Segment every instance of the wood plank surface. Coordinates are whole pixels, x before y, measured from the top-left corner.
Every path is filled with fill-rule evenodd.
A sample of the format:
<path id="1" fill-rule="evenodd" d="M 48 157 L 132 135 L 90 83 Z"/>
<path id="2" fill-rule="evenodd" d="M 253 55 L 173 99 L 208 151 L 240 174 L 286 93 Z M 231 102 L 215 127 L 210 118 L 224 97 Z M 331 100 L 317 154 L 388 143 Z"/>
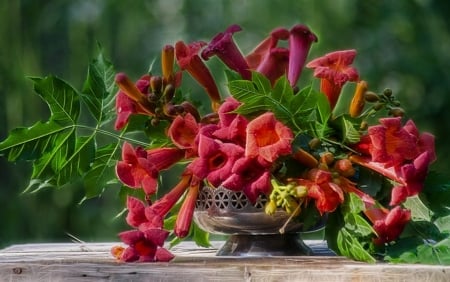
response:
<path id="1" fill-rule="evenodd" d="M 380 281 L 428 281 L 432 282 L 450 281 L 450 266 L 411 265 L 387 264 L 383 263 L 373 264 L 367 264 L 332 255 L 326 247 L 325 243 L 318 241 L 306 241 L 314 251 L 315 256 L 263 257 L 218 257 L 214 254 L 223 242 L 213 242 L 213 248 L 200 248 L 189 242 L 184 242 L 171 250 L 177 256 L 173 261 L 166 263 L 121 263 L 112 258 L 109 252 L 111 247 L 118 243 L 90 243 L 34 244 L 16 245 L 0 250 L 0 281 L 361 281 L 365 282 Z"/>

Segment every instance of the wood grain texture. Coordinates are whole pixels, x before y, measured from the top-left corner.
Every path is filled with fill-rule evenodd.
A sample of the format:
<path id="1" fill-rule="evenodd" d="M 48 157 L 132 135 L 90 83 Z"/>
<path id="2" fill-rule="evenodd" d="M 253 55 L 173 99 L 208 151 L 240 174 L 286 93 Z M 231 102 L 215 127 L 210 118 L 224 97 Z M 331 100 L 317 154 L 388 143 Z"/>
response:
<path id="1" fill-rule="evenodd" d="M 194 246 L 191 242 L 185 242 L 172 250 L 176 257 L 171 263 L 120 263 L 111 257 L 109 249 L 118 243 L 96 243 L 80 244 L 76 243 L 60 244 L 37 244 L 15 245 L 0 251 L 0 281 L 361 281 L 365 282 L 380 281 L 431 281 L 450 281 L 450 266 L 409 265 L 375 264 L 369 264 L 353 261 L 336 256 L 329 252 L 323 242 L 307 241 L 317 256 L 292 257 L 216 257 L 215 252 L 222 242 L 213 242 L 213 247 L 205 249 Z"/>

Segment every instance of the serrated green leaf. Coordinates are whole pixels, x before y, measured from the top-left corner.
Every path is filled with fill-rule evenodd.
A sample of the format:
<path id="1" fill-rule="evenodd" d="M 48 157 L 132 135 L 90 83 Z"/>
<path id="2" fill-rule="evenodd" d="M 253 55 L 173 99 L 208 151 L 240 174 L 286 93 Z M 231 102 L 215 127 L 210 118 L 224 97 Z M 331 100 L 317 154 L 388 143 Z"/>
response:
<path id="1" fill-rule="evenodd" d="M 422 239 L 427 240 L 433 240 L 437 241 L 441 240 L 449 235 L 440 232 L 439 228 L 433 223 L 428 221 L 422 220 L 420 221 L 410 221 L 405 228 L 406 229 L 402 232 L 402 236 L 409 236 L 407 235 L 416 236 L 420 236 Z"/>
<path id="2" fill-rule="evenodd" d="M 66 82 L 54 76 L 47 76 L 49 77 L 42 78 L 32 77 L 34 84 L 34 88 L 37 94 L 48 104 L 51 114 L 51 120 L 58 122 L 63 125 L 72 124 L 78 119 L 80 112 L 80 105 L 79 96 L 76 90 Z"/>
<path id="3" fill-rule="evenodd" d="M 267 79 L 269 88 L 266 92 L 271 92 L 274 99 L 278 101 L 280 103 L 290 103 L 295 98 L 292 87 L 291 87 L 289 82 L 285 75 L 283 76 L 277 80 L 274 85 L 273 89 L 274 90 L 270 89 L 270 83 Z"/>
<path id="4" fill-rule="evenodd" d="M 309 119 L 313 121 L 312 128 L 312 133 L 317 137 L 321 139 L 325 138 L 333 132 L 332 128 L 328 124 L 331 117 L 331 109 L 327 97 L 321 93 L 317 93 L 317 106 L 316 110 L 311 112 Z"/>
<path id="5" fill-rule="evenodd" d="M 56 182 L 55 175 L 57 175 L 67 155 L 69 143 L 74 142 L 74 131 L 73 129 L 69 131 L 66 131 L 55 136 L 56 137 L 54 140 L 53 145 L 49 151 L 44 153 L 37 159 L 33 162 L 33 170 L 30 183 L 25 191 L 29 191 L 31 189 L 39 190 L 44 187 L 52 186 L 56 186 L 60 184 Z M 38 187 L 35 189 L 33 183 L 39 183 Z M 42 183 L 45 183 L 45 186 L 42 186 Z"/>
<path id="6" fill-rule="evenodd" d="M 318 94 L 317 100 L 318 108 L 317 108 L 319 115 L 319 121 L 322 123 L 327 123 L 331 116 L 331 108 L 329 102 L 327 98 L 324 94 L 320 93 L 321 94 Z"/>
<path id="7" fill-rule="evenodd" d="M 386 245 L 386 251 L 385 260 L 389 261 L 398 262 L 406 262 L 415 263 L 417 260 L 416 251 L 417 253 L 417 247 L 423 244 L 423 239 L 416 236 L 411 236 L 409 237 L 405 237 L 400 240 L 398 240 L 393 244 Z"/>
<path id="8" fill-rule="evenodd" d="M 302 115 L 306 116 L 310 113 L 315 109 L 317 105 L 317 101 L 319 94 L 319 93 L 313 90 L 312 86 L 308 86 L 304 88 L 300 91 L 300 92 L 294 95 L 291 101 L 293 105 L 296 105 L 297 109 L 294 113 L 295 116 Z M 288 83 L 288 80 L 287 79 L 284 81 Z"/>
<path id="9" fill-rule="evenodd" d="M 281 77 L 275 84 L 273 89 L 267 85 L 267 78 L 261 78 L 259 74 L 254 74 L 252 78 L 258 81 L 238 80 L 233 80 L 229 82 L 229 89 L 231 94 L 243 104 L 235 111 L 243 115 L 253 115 L 268 111 L 273 112 L 277 119 L 284 123 L 297 133 L 304 130 L 308 130 L 311 126 L 315 127 L 315 118 L 304 118 L 310 116 L 317 106 L 316 99 L 319 93 L 309 88 L 294 95 L 293 91 L 286 77 Z M 328 121 L 328 117 L 323 122 L 325 123 Z"/>
<path id="10" fill-rule="evenodd" d="M 342 214 L 338 211 L 328 214 L 327 223 L 325 227 L 325 239 L 327 240 L 327 244 L 330 249 L 339 254 L 340 253 L 337 241 L 337 237 L 339 232 L 344 226 L 344 222 Z"/>
<path id="11" fill-rule="evenodd" d="M 11 131 L 7 139 L 0 143 L 0 151 L 8 156 L 8 160 L 12 161 L 19 160 L 34 160 L 40 156 L 45 154 L 52 155 L 49 162 L 54 161 L 52 164 L 58 166 L 58 160 L 57 155 L 64 155 L 66 147 L 58 144 L 72 134 L 75 124 L 80 112 L 80 106 L 78 94 L 70 85 L 56 77 L 50 76 L 45 78 L 32 78 L 35 90 L 42 99 L 48 104 L 51 115 L 49 121 L 45 123 L 39 122 L 28 128 L 18 128 Z"/>
<path id="12" fill-rule="evenodd" d="M 365 208 L 364 202 L 354 193 L 348 193 L 344 203 L 342 206 L 342 209 L 345 214 L 350 213 L 358 214 L 358 213 L 362 212 Z"/>
<path id="13" fill-rule="evenodd" d="M 432 216 L 432 212 L 428 209 L 420 199 L 418 196 L 408 197 L 407 199 L 404 203 L 404 206 L 410 210 L 411 210 L 411 216 L 413 219 L 420 220 L 430 221 Z"/>
<path id="14" fill-rule="evenodd" d="M 445 265 L 449 265 L 450 263 L 450 249 L 447 245 L 434 246 L 430 244 L 423 244 L 417 248 L 417 255 L 418 259 L 421 263 L 428 264 Z"/>
<path id="15" fill-rule="evenodd" d="M 360 138 L 360 134 L 356 128 L 355 129 L 355 124 L 349 119 L 345 116 L 340 116 L 337 120 L 341 129 L 342 134 L 341 138 L 343 143 L 348 143 L 353 144 L 359 142 Z"/>
<path id="16" fill-rule="evenodd" d="M 367 236 L 371 234 L 374 234 L 375 232 L 371 225 L 361 216 L 357 214 L 354 214 L 350 213 L 345 216 L 345 228 L 355 235 L 355 236 L 360 237 Z"/>
<path id="17" fill-rule="evenodd" d="M 358 168 L 358 187 L 364 192 L 368 194 L 373 197 L 377 197 L 376 196 L 382 189 L 384 181 L 384 179 L 382 175 L 373 171 L 370 169 L 361 166 L 359 167 Z M 389 195 L 390 197 L 390 193 L 391 189 L 389 189 Z"/>
<path id="18" fill-rule="evenodd" d="M 95 154 L 95 158 L 93 162 L 89 171 L 84 175 L 85 197 L 89 199 L 90 198 L 100 195 L 107 185 L 112 184 L 108 182 L 112 179 L 115 179 L 115 168 L 116 160 L 120 152 L 120 148 L 119 143 L 112 143 L 107 145 L 96 150 Z"/>
<path id="19" fill-rule="evenodd" d="M 371 256 L 369 252 L 364 249 L 360 242 L 345 229 L 341 229 L 338 233 L 337 240 L 338 246 L 341 254 L 350 258 L 360 261 L 364 261 L 370 263 L 374 263 L 376 262 L 375 258 Z"/>
<path id="20" fill-rule="evenodd" d="M 388 245 L 385 260 L 398 263 L 420 263 L 429 264 L 450 265 L 450 239 L 448 238 L 435 243 L 434 244 L 417 237 L 406 237 L 392 245 Z"/>
<path id="21" fill-rule="evenodd" d="M 83 87 L 82 94 L 81 96 L 84 102 L 87 106 L 92 116 L 100 123 L 113 119 L 115 94 L 115 84 L 114 80 L 115 72 L 111 63 L 104 58 L 101 52 L 96 59 L 89 65 L 87 77 Z"/>
<path id="22" fill-rule="evenodd" d="M 56 178 L 55 183 L 58 186 L 64 185 L 64 184 L 72 181 L 84 172 L 88 170 L 93 159 L 94 159 L 95 145 L 94 141 L 92 137 L 80 137 L 76 139 L 75 150 L 66 156 L 65 160 L 59 169 L 56 173 L 55 178 Z"/>
<path id="23" fill-rule="evenodd" d="M 71 126 L 64 126 L 57 122 L 53 121 L 51 121 L 44 123 L 38 122 L 32 126 L 27 128 L 19 128 L 13 129 L 5 140 L 0 143 L 0 150 L 3 155 L 7 155 L 9 161 L 26 160 L 33 160 L 35 159 L 44 152 L 51 150 L 55 144 L 55 139 L 61 134 L 70 134 L 72 129 Z"/>
<path id="24" fill-rule="evenodd" d="M 257 89 L 263 93 L 268 93 L 272 91 L 271 83 L 268 78 L 264 75 L 258 72 L 252 72 L 252 80 L 255 85 L 256 85 L 256 89 Z"/>
<path id="25" fill-rule="evenodd" d="M 450 234 L 450 214 L 449 216 L 441 217 L 437 218 L 434 222 L 441 232 L 445 232 L 449 234 Z"/>
<path id="26" fill-rule="evenodd" d="M 95 149 L 94 140 L 90 137 L 81 137 L 75 140 L 75 134 L 71 131 L 68 136 L 64 135 L 59 135 L 60 140 L 55 141 L 56 147 L 52 150 L 43 155 L 33 163 L 33 170 L 30 183 L 25 191 L 36 191 L 46 187 L 60 187 L 78 178 L 82 172 L 88 170 L 92 161 Z"/>

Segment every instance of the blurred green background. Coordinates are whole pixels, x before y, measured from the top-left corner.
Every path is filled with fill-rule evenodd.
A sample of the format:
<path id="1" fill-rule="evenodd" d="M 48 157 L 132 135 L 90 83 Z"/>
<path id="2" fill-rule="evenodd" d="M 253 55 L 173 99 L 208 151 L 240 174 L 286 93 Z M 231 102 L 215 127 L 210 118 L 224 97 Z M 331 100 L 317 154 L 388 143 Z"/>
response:
<path id="1" fill-rule="evenodd" d="M 332 0 L 322 1 L 288 0 L 281 1 L 259 0 L 250 1 L 198 0 L 121 1 L 115 0 L 50 0 L 44 1 L 22 0 L 7 0 L 0 3 L 0 112 L 0 140 L 4 139 L 10 130 L 21 125 L 30 125 L 39 119 L 46 120 L 48 113 L 46 105 L 33 93 L 32 86 L 26 76 L 44 76 L 51 73 L 60 76 L 79 89 L 85 77 L 87 64 L 95 57 L 100 43 L 107 58 L 111 60 L 118 71 L 125 71 L 134 79 L 147 71 L 152 59 L 159 54 L 162 45 L 180 40 L 208 40 L 234 22 L 245 29 L 235 37 L 244 52 L 248 52 L 276 26 L 290 27 L 297 23 L 306 23 L 319 38 L 319 43 L 312 46 L 309 60 L 332 50 L 356 48 L 359 52 L 355 62 L 363 79 L 367 80 L 371 89 L 378 92 L 389 86 L 402 102 L 404 107 L 420 128 L 436 135 L 439 159 L 432 168 L 445 173 L 450 167 L 444 156 L 450 155 L 450 146 L 446 144 L 450 127 L 450 26 L 450 2 L 427 0 L 392 1 L 388 0 Z M 70 241 L 69 233 L 84 241 L 117 241 L 116 233 L 126 229 L 123 218 L 113 218 L 123 208 L 117 196 L 118 189 L 110 188 L 101 197 L 77 204 L 83 197 L 83 188 L 77 185 L 63 189 L 50 189 L 34 194 L 21 195 L 32 169 L 27 163 L 12 164 L 0 157 L 0 247 L 18 243 Z"/>

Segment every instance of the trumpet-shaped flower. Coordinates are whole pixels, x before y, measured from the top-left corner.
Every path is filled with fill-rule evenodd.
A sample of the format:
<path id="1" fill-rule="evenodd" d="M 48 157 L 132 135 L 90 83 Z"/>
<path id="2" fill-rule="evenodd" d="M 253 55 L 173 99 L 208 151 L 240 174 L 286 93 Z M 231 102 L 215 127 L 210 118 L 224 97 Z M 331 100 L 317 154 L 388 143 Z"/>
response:
<path id="1" fill-rule="evenodd" d="M 121 89 L 120 89 L 116 96 L 116 110 L 117 116 L 115 124 L 115 129 L 118 130 L 122 129 L 128 123 L 129 117 L 133 114 L 144 114 L 149 115 L 149 111 L 141 106 L 135 100 L 140 98 L 133 99 L 128 96 L 131 95 Z M 149 85 L 150 77 L 149 75 L 144 75 L 136 82 L 135 87 L 138 91 L 138 95 L 144 97 L 148 90 Z"/>
<path id="2" fill-rule="evenodd" d="M 289 51 L 287 48 L 277 46 L 279 40 L 287 40 L 289 37 L 289 30 L 282 28 L 277 28 L 272 31 L 270 35 L 259 44 L 256 47 L 253 51 L 248 54 L 246 58 L 250 68 L 255 70 L 263 74 L 274 84 L 279 77 L 286 73 L 288 69 Z"/>
<path id="3" fill-rule="evenodd" d="M 285 48 L 277 47 L 279 48 L 272 48 L 264 57 L 262 61 L 255 70 L 264 75 L 271 81 L 272 85 L 276 82 L 276 80 L 287 72 L 289 59 L 289 50 Z"/>
<path id="4" fill-rule="evenodd" d="M 257 157 L 268 162 L 273 162 L 280 156 L 291 153 L 291 143 L 293 139 L 293 133 L 289 128 L 275 118 L 274 113 L 268 112 L 259 116 L 248 123 L 247 130 L 247 141 L 245 151 L 245 157 Z"/>
<path id="5" fill-rule="evenodd" d="M 169 261 L 174 257 L 171 253 L 162 247 L 169 233 L 168 231 L 162 229 L 163 223 L 163 217 L 157 217 L 147 218 L 145 210 L 146 208 L 143 202 L 136 198 L 129 196 L 127 199 L 127 204 L 128 214 L 126 218 L 128 224 L 139 229 L 135 230 L 131 230 L 119 233 L 120 239 L 129 247 L 113 247 L 111 251 L 115 257 L 122 261 L 128 262 L 137 261 L 145 262 L 164 261 Z"/>
<path id="6" fill-rule="evenodd" d="M 135 149 L 128 143 L 124 143 L 122 150 L 122 160 L 117 163 L 116 169 L 116 173 L 118 177 L 122 182 L 130 187 L 135 188 L 143 188 L 146 194 L 153 194 L 156 192 L 158 171 L 156 169 L 147 159 L 147 152 L 139 146 Z"/>
<path id="7" fill-rule="evenodd" d="M 235 162 L 232 169 L 232 173 L 222 184 L 222 186 L 230 190 L 238 191 L 242 191 L 248 198 L 252 203 L 255 203 L 258 197 L 262 194 L 268 195 L 271 191 L 270 178 L 270 168 L 265 166 L 260 163 L 254 158 L 249 158 L 243 157 Z"/>
<path id="8" fill-rule="evenodd" d="M 279 40 L 287 40 L 290 34 L 288 30 L 284 28 L 275 28 L 270 34 L 270 35 L 257 45 L 246 57 L 248 63 L 250 68 L 256 70 L 260 64 L 264 61 L 265 57 L 269 54 L 271 49 L 276 48 Z"/>
<path id="9" fill-rule="evenodd" d="M 200 128 L 195 118 L 189 113 L 184 116 L 179 115 L 175 118 L 170 126 L 168 131 L 168 135 L 172 141 L 178 148 L 186 150 L 186 157 L 196 155 L 196 144 L 195 140 L 198 134 Z"/>
<path id="10" fill-rule="evenodd" d="M 242 147 L 232 143 L 223 143 L 219 141 L 203 135 L 201 134 L 199 142 L 199 157 L 187 166 L 197 178 L 203 179 L 207 179 L 213 186 L 218 187 L 226 179 L 231 175 L 231 170 L 234 162 L 244 155 L 244 150 Z"/>
<path id="11" fill-rule="evenodd" d="M 307 175 L 307 179 L 297 179 L 298 184 L 307 187 L 308 191 L 308 197 L 315 199 L 315 204 L 319 212 L 322 214 L 326 212 L 332 212 L 336 209 L 339 204 L 343 203 L 344 199 L 344 191 L 340 186 L 333 182 L 333 178 L 331 172 L 320 169 L 311 169 Z"/>
<path id="12" fill-rule="evenodd" d="M 209 96 L 212 102 L 212 106 L 213 110 L 217 110 L 219 106 L 220 100 L 220 94 L 213 77 L 211 73 L 202 60 L 199 56 L 198 53 L 202 47 L 207 44 L 203 42 L 195 42 L 187 45 L 182 41 L 178 41 L 175 46 L 175 55 L 178 63 L 181 69 L 186 71 L 204 88 L 206 92 Z"/>
<path id="13" fill-rule="evenodd" d="M 411 211 L 403 209 L 398 205 L 391 210 L 376 208 L 369 213 L 366 213 L 371 221 L 373 222 L 373 228 L 377 234 L 377 238 L 373 242 L 378 245 L 390 242 L 397 239 L 402 232 L 406 224 L 410 221 L 411 217 Z"/>
<path id="14" fill-rule="evenodd" d="M 249 70 L 249 67 L 245 59 L 232 37 L 234 33 L 242 30 L 240 26 L 236 25 L 232 25 L 226 29 L 225 32 L 217 34 L 202 52 L 201 55 L 203 59 L 207 60 L 212 56 L 216 55 L 231 69 L 237 72 L 245 79 L 251 79 L 251 74 Z"/>
<path id="15" fill-rule="evenodd" d="M 288 77 L 291 86 L 295 86 L 300 76 L 306 61 L 307 56 L 311 47 L 312 43 L 317 42 L 318 40 L 315 34 L 310 31 L 309 28 L 304 25 L 296 25 L 290 30 L 289 45 L 289 50 Z"/>
<path id="16" fill-rule="evenodd" d="M 380 119 L 380 125 L 370 127 L 368 131 L 371 141 L 371 153 L 373 161 L 384 163 L 386 167 L 402 165 L 401 164 L 405 161 L 414 159 L 419 153 L 419 149 L 417 145 L 417 136 L 409 133 L 401 124 L 401 118 L 388 118 Z"/>
<path id="17" fill-rule="evenodd" d="M 156 229 L 149 229 L 143 232 L 138 230 L 132 230 L 123 232 L 119 234 L 120 239 L 129 246 L 119 254 L 119 259 L 125 262 L 131 262 L 135 261 L 146 262 L 153 262 L 157 261 L 166 262 L 174 258 L 172 254 L 162 247 L 166 238 L 168 237 L 169 233 L 167 230 Z"/>
<path id="18" fill-rule="evenodd" d="M 352 156 L 351 160 L 356 163 L 369 168 L 397 182 L 397 184 L 392 191 L 391 201 L 390 205 L 396 205 L 402 202 L 408 197 L 416 195 L 422 190 L 424 181 L 427 174 L 429 165 L 436 159 L 434 144 L 434 136 L 428 133 L 424 133 L 420 134 L 414 123 L 410 120 L 402 128 L 401 123 L 401 118 L 396 117 L 380 119 L 380 125 L 373 126 L 368 129 L 368 135 L 363 137 L 360 142 L 355 148 L 363 153 L 371 155 L 370 157 L 358 156 Z"/>
<path id="19" fill-rule="evenodd" d="M 177 237 L 182 238 L 186 237 L 188 235 L 190 228 L 197 198 L 199 193 L 199 189 L 200 181 L 195 181 L 195 184 L 190 186 L 186 196 L 179 211 L 178 216 L 175 223 L 174 232 Z"/>
<path id="20" fill-rule="evenodd" d="M 185 171 L 182 176 L 180 182 L 167 193 L 156 201 L 150 206 L 146 207 L 145 212 L 146 218 L 150 221 L 152 221 L 154 217 L 159 217 L 164 218 L 170 210 L 183 195 L 190 185 L 191 179 L 192 179 L 192 175 L 189 171 Z"/>
<path id="21" fill-rule="evenodd" d="M 396 173 L 400 179 L 404 180 L 393 188 L 392 192 L 390 205 L 397 205 L 404 201 L 409 197 L 419 194 L 423 188 L 425 179 L 427 175 L 429 166 L 432 161 L 432 157 L 430 153 L 426 151 L 420 155 L 411 163 L 405 164 L 400 167 L 396 169 Z"/>
<path id="22" fill-rule="evenodd" d="M 128 143 L 124 143 L 122 150 L 122 161 L 117 162 L 116 171 L 117 175 L 123 183 L 133 188 L 142 188 L 147 195 L 155 194 L 157 187 L 157 178 L 160 171 L 168 168 L 183 158 L 184 152 L 181 150 L 174 148 L 159 148 L 148 150 L 147 151 L 140 147 L 134 148 Z"/>
<path id="23" fill-rule="evenodd" d="M 366 154 L 370 154 L 372 162 L 376 162 L 383 163 L 385 167 L 400 166 L 405 163 L 412 161 L 424 152 L 428 152 L 430 159 L 432 163 L 436 158 L 434 143 L 434 135 L 427 133 L 420 134 L 412 120 L 408 120 L 406 124 L 402 126 L 400 117 L 392 117 L 390 118 L 384 118 L 380 119 L 380 125 L 371 126 L 368 130 L 368 135 L 362 136 L 360 143 L 356 145 L 356 149 Z"/>
<path id="24" fill-rule="evenodd" d="M 142 224 L 147 223 L 148 221 L 145 215 L 145 206 L 143 202 L 136 198 L 128 195 L 127 200 L 127 205 L 128 213 L 126 218 L 126 222 L 131 226 L 137 228 Z"/>
<path id="25" fill-rule="evenodd" d="M 233 98 L 229 97 L 225 101 L 221 106 L 218 111 L 219 118 L 219 122 L 217 127 L 211 135 L 223 141 L 232 142 L 236 144 L 241 146 L 245 146 L 246 138 L 246 129 L 248 122 L 246 118 L 241 115 L 231 112 L 239 107 L 240 103 Z"/>
<path id="26" fill-rule="evenodd" d="M 314 76 L 322 79 L 320 87 L 322 93 L 326 94 L 332 110 L 336 104 L 343 86 L 348 81 L 356 81 L 359 79 L 359 75 L 356 69 L 350 66 L 353 62 L 356 55 L 356 50 L 343 50 L 329 53 L 322 57 L 314 59 L 305 66 L 314 69 Z"/>

